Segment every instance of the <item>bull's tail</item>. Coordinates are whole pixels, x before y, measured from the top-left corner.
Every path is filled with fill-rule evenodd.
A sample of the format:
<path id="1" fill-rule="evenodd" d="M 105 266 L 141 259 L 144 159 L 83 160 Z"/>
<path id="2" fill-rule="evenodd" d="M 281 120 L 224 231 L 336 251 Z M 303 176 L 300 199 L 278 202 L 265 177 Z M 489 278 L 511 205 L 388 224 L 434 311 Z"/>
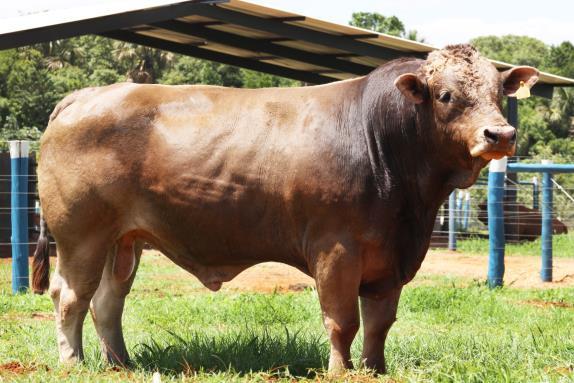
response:
<path id="1" fill-rule="evenodd" d="M 49 288 L 49 275 L 50 263 L 49 259 L 50 251 L 50 244 L 48 228 L 43 216 L 41 214 L 40 221 L 40 232 L 36 248 L 33 259 L 33 263 L 32 270 L 33 268 L 32 286 L 33 292 L 37 294 L 41 294 Z"/>

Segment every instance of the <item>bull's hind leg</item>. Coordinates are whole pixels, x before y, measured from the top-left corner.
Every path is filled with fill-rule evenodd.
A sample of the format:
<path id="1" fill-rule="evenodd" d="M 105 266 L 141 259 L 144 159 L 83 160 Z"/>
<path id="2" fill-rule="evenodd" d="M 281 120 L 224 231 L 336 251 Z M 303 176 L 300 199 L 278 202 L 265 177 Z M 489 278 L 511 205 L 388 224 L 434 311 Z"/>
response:
<path id="1" fill-rule="evenodd" d="M 373 369 L 377 372 L 381 373 L 385 373 L 385 366 L 384 347 L 386 338 L 389 330 L 396 319 L 396 315 L 401 289 L 399 288 L 383 299 L 377 300 L 361 297 L 361 311 L 363 319 L 364 335 L 362 358 L 364 365 L 369 368 Z"/>
<path id="2" fill-rule="evenodd" d="M 99 284 L 105 259 L 101 254 L 106 252 L 103 246 L 95 247 L 87 241 L 80 246 L 66 247 L 58 245 L 58 258 L 55 272 L 50 285 L 50 294 L 54 302 L 60 362 L 73 363 L 83 359 L 82 340 L 82 333 L 83 323 L 88 309 L 89 303 Z"/>
<path id="3" fill-rule="evenodd" d="M 128 353 L 124 341 L 121 322 L 125 299 L 130 291 L 136 272 L 143 247 L 143 242 L 137 241 L 133 245 L 133 250 L 130 247 L 129 251 L 133 252 L 133 266 L 130 267 L 131 271 L 125 280 L 114 273 L 114 263 L 118 254 L 118 250 L 111 251 L 108 255 L 102 278 L 99 286 L 91 302 L 91 311 L 94 322 L 101 344 L 103 356 L 110 362 L 124 365 L 128 359 Z M 123 253 L 118 256 L 132 256 L 132 255 Z"/>

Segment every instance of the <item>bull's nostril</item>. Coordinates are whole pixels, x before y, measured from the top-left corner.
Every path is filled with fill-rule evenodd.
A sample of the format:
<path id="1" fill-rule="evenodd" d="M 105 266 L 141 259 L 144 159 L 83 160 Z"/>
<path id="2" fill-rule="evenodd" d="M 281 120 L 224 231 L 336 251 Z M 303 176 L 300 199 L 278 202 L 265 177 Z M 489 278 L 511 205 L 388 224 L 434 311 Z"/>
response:
<path id="1" fill-rule="evenodd" d="M 484 130 L 484 135 L 488 143 L 494 144 L 498 143 L 499 138 L 497 134 L 487 129 Z"/>
<path id="2" fill-rule="evenodd" d="M 517 138 L 517 133 L 515 129 L 510 139 L 510 144 L 514 144 L 515 143 Z"/>

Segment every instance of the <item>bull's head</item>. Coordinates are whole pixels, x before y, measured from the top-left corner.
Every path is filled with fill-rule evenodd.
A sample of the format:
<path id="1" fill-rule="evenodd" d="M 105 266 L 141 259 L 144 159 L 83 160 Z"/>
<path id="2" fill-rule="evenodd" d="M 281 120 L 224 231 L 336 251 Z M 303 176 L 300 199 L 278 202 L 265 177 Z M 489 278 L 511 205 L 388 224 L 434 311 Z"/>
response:
<path id="1" fill-rule="evenodd" d="M 448 145 L 457 144 L 460 149 L 466 153 L 470 160 L 473 158 L 486 160 L 497 159 L 514 154 L 516 143 L 516 129 L 508 124 L 502 113 L 502 95 L 514 95 L 521 85 L 529 87 L 533 86 L 538 78 L 538 71 L 534 68 L 525 66 L 515 67 L 500 74 L 493 64 L 481 55 L 470 45 L 455 45 L 429 54 L 428 58 L 417 73 L 405 73 L 396 78 L 395 85 L 408 100 L 416 104 L 426 103 L 432 110 L 436 127 L 442 142 Z"/>

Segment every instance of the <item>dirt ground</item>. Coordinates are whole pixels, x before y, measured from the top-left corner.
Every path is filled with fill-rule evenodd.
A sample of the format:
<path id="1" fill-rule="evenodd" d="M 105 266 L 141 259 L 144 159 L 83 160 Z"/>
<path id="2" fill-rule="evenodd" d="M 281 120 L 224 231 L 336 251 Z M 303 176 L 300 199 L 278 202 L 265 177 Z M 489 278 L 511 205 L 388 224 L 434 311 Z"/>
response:
<path id="1" fill-rule="evenodd" d="M 297 291 L 315 284 L 312 279 L 296 269 L 279 263 L 263 263 L 247 269 L 230 282 L 224 284 L 224 289 L 259 291 Z M 549 288 L 570 287 L 574 286 L 574 258 L 555 258 L 553 272 L 554 282 L 546 283 L 540 281 L 540 257 L 534 257 L 506 256 L 505 261 L 505 285 L 520 288 Z M 488 257 L 480 255 L 467 255 L 459 253 L 446 251 L 430 251 L 416 277 L 433 275 L 459 277 L 482 280 L 486 279 Z"/>
<path id="2" fill-rule="evenodd" d="M 269 262 L 260 264 L 247 269 L 231 281 L 223 284 L 223 289 L 232 290 L 269 292 L 276 291 L 298 291 L 314 285 L 314 280 L 293 267 L 278 263 Z M 540 281 L 540 257 L 520 256 L 505 256 L 505 263 L 506 268 L 504 278 L 505 286 L 520 288 L 549 288 L 574 287 L 574 258 L 554 258 L 553 276 L 554 282 L 545 283 Z M 443 276 L 460 277 L 469 279 L 486 280 L 488 257 L 483 255 L 471 255 L 455 252 L 430 250 L 424 261 L 415 281 L 422 276 Z M 0 259 L 0 263 L 11 262 L 10 258 Z M 167 258 L 162 257 L 156 259 L 168 262 Z M 153 250 L 149 250 L 145 253 L 158 254 Z"/>

